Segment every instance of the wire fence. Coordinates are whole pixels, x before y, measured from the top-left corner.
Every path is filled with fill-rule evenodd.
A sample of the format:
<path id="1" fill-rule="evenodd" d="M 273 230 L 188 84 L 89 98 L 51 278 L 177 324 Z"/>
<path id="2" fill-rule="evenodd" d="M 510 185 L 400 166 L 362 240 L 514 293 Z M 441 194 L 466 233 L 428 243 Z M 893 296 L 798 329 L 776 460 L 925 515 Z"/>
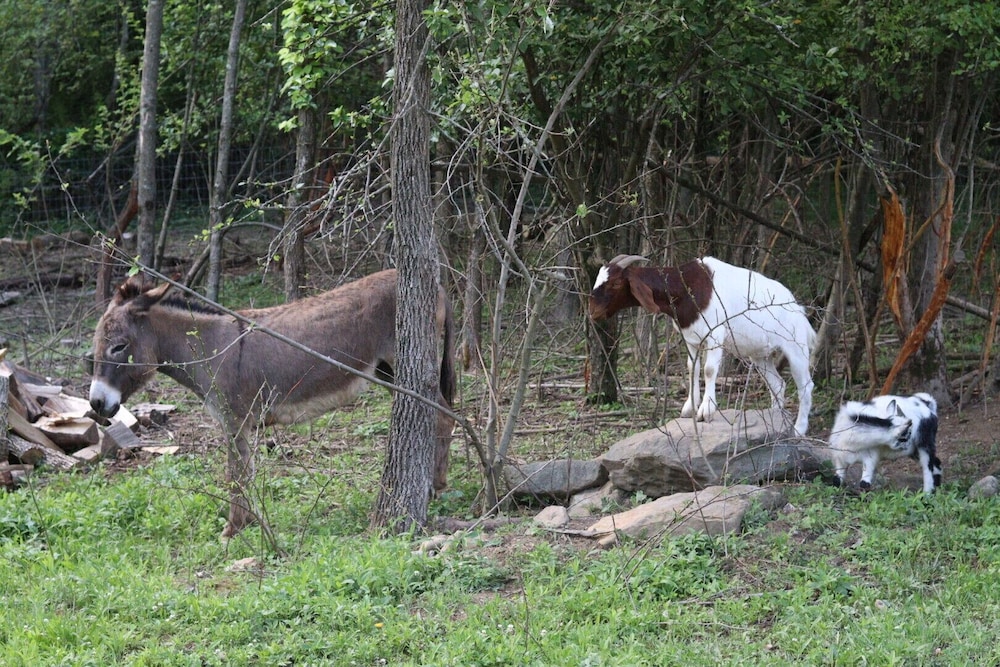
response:
<path id="1" fill-rule="evenodd" d="M 0 236 L 31 237 L 43 232 L 59 232 L 78 229 L 94 232 L 108 229 L 127 200 L 133 173 L 133 157 L 124 155 L 85 155 L 63 156 L 32 162 L 0 153 Z M 208 209 L 212 176 L 215 170 L 215 153 L 186 151 L 179 158 L 176 153 L 157 156 L 156 185 L 157 207 L 162 210 L 174 190 L 176 211 L 202 213 Z M 233 149 L 228 169 L 231 177 L 239 177 L 237 187 L 240 197 L 270 201 L 286 186 L 294 165 L 294 154 L 277 147 L 265 150 L 256 150 L 246 147 Z"/>

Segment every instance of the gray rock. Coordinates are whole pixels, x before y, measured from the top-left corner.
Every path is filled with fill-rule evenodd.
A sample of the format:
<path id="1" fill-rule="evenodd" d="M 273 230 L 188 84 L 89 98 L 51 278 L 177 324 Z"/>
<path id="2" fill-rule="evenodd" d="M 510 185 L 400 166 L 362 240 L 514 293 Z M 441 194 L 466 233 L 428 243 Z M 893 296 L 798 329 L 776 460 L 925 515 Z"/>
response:
<path id="1" fill-rule="evenodd" d="M 662 497 L 624 512 L 602 518 L 587 529 L 586 535 L 600 539 L 602 544 L 612 544 L 619 534 L 635 537 L 653 537 L 663 535 L 676 535 L 699 532 L 715 535 L 735 532 L 741 529 L 745 513 L 754 501 L 759 501 L 766 510 L 773 511 L 787 504 L 783 494 L 775 489 L 746 485 L 737 485 L 729 487 L 713 486 L 696 492 L 675 494 Z"/>
<path id="2" fill-rule="evenodd" d="M 534 522 L 543 527 L 554 529 L 565 527 L 570 521 L 570 515 L 565 507 L 558 505 L 553 505 L 545 508 L 534 517 Z"/>
<path id="3" fill-rule="evenodd" d="M 508 485 L 514 495 L 518 497 L 532 496 L 565 502 L 574 494 L 586 489 L 600 486 L 608 480 L 608 472 L 597 459 L 589 460 L 563 459 L 515 465 L 511 464 L 505 465 L 504 470 Z"/>
<path id="4" fill-rule="evenodd" d="M 1000 491 L 1000 481 L 994 476 L 990 475 L 981 479 L 972 485 L 967 492 L 967 496 L 970 500 L 990 498 L 996 496 Z"/>
<path id="5" fill-rule="evenodd" d="M 608 505 L 623 504 L 628 501 L 628 494 L 618 489 L 610 482 L 606 482 L 602 487 L 583 490 L 571 497 L 568 508 L 570 518 L 590 518 L 603 513 Z"/>
<path id="6" fill-rule="evenodd" d="M 809 440 L 795 437 L 790 416 L 780 410 L 722 410 L 709 422 L 695 422 L 689 418 L 675 419 L 658 428 L 637 433 L 615 444 L 601 458 L 613 484 L 626 492 L 641 491 L 654 498 L 675 493 L 696 490 L 723 483 L 736 482 L 758 483 L 771 480 L 793 478 L 818 471 L 820 466 Z"/>

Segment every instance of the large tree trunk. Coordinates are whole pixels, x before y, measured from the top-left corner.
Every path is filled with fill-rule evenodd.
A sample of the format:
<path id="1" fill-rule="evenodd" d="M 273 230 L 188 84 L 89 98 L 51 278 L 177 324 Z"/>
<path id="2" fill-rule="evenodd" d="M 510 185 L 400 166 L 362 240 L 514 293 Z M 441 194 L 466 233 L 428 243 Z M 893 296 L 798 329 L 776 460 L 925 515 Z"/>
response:
<path id="1" fill-rule="evenodd" d="M 239 46 L 246 9 L 247 0 L 237 0 L 227 53 L 218 145 L 217 163 L 214 177 L 210 209 L 210 252 L 207 296 L 210 300 L 218 302 L 221 282 L 222 250 L 222 241 L 225 219 L 224 210 L 229 191 L 228 171 L 239 62 Z"/>
<path id="2" fill-rule="evenodd" d="M 156 118 L 160 48 L 163 20 L 163 0 L 148 0 L 140 98 L 140 120 L 138 154 L 139 165 L 137 170 L 139 219 L 137 240 L 139 261 L 144 265 L 153 266 L 155 259 L 156 176 L 155 168 L 157 135 Z"/>
<path id="3" fill-rule="evenodd" d="M 430 75 L 424 50 L 427 38 L 427 29 L 422 16 L 426 0 L 397 0 L 395 53 L 394 120 L 391 132 L 391 172 L 399 279 L 396 321 L 397 343 L 396 382 L 433 401 L 438 397 L 437 341 L 434 316 L 439 290 L 439 273 L 431 207 L 429 155 L 430 120 L 428 112 L 430 97 Z M 394 532 L 405 532 L 425 525 L 433 477 L 437 419 L 434 407 L 398 392 L 394 397 L 388 450 L 372 521 L 372 528 Z"/>

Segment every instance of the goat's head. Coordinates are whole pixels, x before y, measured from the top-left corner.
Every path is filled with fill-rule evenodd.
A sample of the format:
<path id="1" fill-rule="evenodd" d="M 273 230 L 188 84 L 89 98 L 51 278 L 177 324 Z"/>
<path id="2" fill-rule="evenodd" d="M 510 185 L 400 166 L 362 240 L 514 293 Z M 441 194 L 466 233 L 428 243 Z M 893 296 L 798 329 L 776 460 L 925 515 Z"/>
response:
<path id="1" fill-rule="evenodd" d="M 595 320 L 603 319 L 613 315 L 624 308 L 638 306 L 639 302 L 634 298 L 629 282 L 629 266 L 638 261 L 647 261 L 644 257 L 636 255 L 618 255 L 600 269 L 589 298 L 589 310 L 591 318 Z"/>
<path id="2" fill-rule="evenodd" d="M 904 413 L 895 400 L 887 406 L 886 417 L 892 423 L 891 432 L 892 438 L 891 449 L 904 450 L 908 448 L 912 430 L 912 420 Z"/>

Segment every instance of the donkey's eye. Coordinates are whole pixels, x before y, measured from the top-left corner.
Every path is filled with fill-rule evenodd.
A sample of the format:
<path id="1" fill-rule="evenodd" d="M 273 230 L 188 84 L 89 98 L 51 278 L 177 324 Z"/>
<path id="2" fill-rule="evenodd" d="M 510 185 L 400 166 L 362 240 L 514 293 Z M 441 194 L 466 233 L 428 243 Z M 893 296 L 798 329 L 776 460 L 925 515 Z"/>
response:
<path id="1" fill-rule="evenodd" d="M 126 343 L 120 343 L 111 347 L 109 353 L 113 356 L 119 356 L 123 354 L 128 347 Z"/>

